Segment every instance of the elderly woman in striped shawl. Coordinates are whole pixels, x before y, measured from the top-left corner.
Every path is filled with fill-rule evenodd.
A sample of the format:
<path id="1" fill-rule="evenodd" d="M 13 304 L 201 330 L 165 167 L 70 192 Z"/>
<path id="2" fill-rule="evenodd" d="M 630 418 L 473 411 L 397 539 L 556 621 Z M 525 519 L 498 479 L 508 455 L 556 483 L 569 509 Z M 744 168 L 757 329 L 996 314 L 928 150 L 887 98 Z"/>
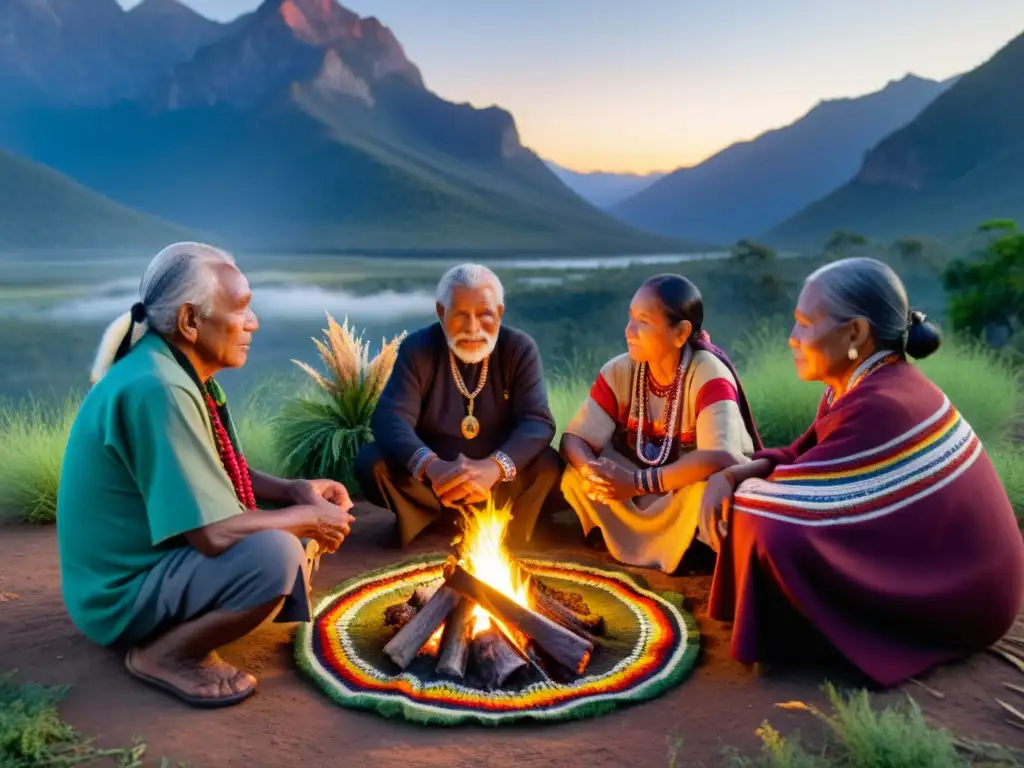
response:
<path id="1" fill-rule="evenodd" d="M 815 650 L 840 654 L 879 686 L 894 685 L 939 664 L 985 648 L 1009 631 L 1024 603 L 1024 544 L 1003 486 L 976 434 L 948 398 L 907 359 L 925 357 L 940 346 L 938 331 L 919 312 L 910 312 L 905 288 L 890 267 L 871 259 L 849 259 L 829 264 L 808 277 L 798 302 L 790 341 L 798 377 L 826 384 L 814 424 L 788 448 L 757 452 L 752 461 L 714 475 L 707 484 L 700 526 L 719 551 L 709 606 L 710 617 L 734 622 L 730 653 L 741 662 L 770 661 Z"/>
<path id="2" fill-rule="evenodd" d="M 610 360 L 601 369 L 586 401 L 565 430 L 561 447 L 568 464 L 561 487 L 588 535 L 599 534 L 612 557 L 629 564 L 674 572 L 695 537 L 704 483 L 709 475 L 750 455 L 761 446 L 739 378 L 724 352 L 713 345 L 703 327 L 703 300 L 697 287 L 680 275 L 658 275 L 647 280 L 633 297 L 625 333 L 628 351 Z"/>

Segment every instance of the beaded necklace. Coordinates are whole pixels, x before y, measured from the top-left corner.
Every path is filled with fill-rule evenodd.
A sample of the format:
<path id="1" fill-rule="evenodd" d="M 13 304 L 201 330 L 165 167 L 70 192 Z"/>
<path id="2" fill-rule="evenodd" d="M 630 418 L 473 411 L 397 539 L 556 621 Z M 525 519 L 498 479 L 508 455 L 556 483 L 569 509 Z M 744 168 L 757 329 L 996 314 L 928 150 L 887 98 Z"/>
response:
<path id="1" fill-rule="evenodd" d="M 214 435 L 221 461 L 230 479 L 237 497 L 246 509 L 256 510 L 256 503 L 252 487 L 251 476 L 247 463 L 241 451 L 236 450 L 235 446 L 220 416 L 220 409 L 208 389 L 204 394 L 207 407 L 213 427 Z"/>
<path id="2" fill-rule="evenodd" d="M 649 410 L 650 380 L 647 363 L 640 363 L 637 378 L 637 388 L 634 394 L 637 403 L 638 415 L 636 437 L 636 456 L 648 466 L 659 466 L 664 463 L 670 454 L 676 435 L 676 424 L 680 410 L 679 405 L 682 400 L 682 391 L 684 378 L 685 356 L 681 356 L 679 365 L 672 382 L 668 389 L 668 399 L 665 403 L 664 409 L 667 416 L 665 424 L 666 433 L 655 455 L 647 455 L 654 452 L 654 444 L 652 439 L 650 453 L 646 449 L 643 434 L 644 421 Z"/>

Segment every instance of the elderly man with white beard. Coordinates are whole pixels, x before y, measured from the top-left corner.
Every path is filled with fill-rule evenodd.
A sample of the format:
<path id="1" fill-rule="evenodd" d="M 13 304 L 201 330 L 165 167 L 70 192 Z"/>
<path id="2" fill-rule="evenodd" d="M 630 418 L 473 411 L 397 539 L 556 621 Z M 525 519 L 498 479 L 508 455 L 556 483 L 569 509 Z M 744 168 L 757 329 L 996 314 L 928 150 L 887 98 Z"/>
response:
<path id="1" fill-rule="evenodd" d="M 379 400 L 371 423 L 375 441 L 362 450 L 356 462 L 356 475 L 369 501 L 396 514 L 400 543 L 404 547 L 436 520 L 453 517 L 444 513 L 486 502 L 491 496 L 498 505 L 512 501 L 513 517 L 509 527 L 510 544 L 529 542 L 545 501 L 559 481 L 563 461 L 551 446 L 556 427 L 548 402 L 537 344 L 525 332 L 503 325 L 504 299 L 502 283 L 492 271 L 480 265 L 466 264 L 450 269 L 439 282 L 436 295 L 437 322 L 410 334 L 401 344 L 394 370 Z"/>

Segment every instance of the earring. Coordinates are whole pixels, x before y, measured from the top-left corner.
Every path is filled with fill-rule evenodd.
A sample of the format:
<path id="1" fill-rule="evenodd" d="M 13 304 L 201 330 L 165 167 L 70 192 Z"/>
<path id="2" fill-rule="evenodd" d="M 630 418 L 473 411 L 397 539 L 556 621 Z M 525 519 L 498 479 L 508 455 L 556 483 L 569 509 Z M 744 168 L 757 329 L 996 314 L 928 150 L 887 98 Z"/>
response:
<path id="1" fill-rule="evenodd" d="M 848 351 L 848 358 L 852 361 L 857 359 L 859 354 L 857 349 L 851 345 Z"/>

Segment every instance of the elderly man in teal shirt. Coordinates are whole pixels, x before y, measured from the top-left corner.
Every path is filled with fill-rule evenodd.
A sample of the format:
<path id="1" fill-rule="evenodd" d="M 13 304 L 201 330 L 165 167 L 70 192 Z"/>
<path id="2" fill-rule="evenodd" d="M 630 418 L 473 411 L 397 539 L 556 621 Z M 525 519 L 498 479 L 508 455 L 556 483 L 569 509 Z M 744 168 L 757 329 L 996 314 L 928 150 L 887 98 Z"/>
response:
<path id="1" fill-rule="evenodd" d="M 140 285 L 140 301 L 105 332 L 93 369 L 93 385 L 74 420 L 64 456 L 58 495 L 57 527 L 64 599 L 72 620 L 93 642 L 126 649 L 125 665 L 133 676 L 199 707 L 235 705 L 256 692 L 256 679 L 219 658 L 216 650 L 269 620 L 290 622 L 310 620 L 307 554 L 300 536 L 333 553 L 349 533 L 351 503 L 343 486 L 331 480 L 287 481 L 247 469 L 222 391 L 213 377 L 219 370 L 244 365 L 257 323 L 247 282 L 229 254 L 201 243 L 179 243 L 162 250 L 148 266 Z M 257 509 L 256 498 L 282 507 L 272 511 Z"/>

